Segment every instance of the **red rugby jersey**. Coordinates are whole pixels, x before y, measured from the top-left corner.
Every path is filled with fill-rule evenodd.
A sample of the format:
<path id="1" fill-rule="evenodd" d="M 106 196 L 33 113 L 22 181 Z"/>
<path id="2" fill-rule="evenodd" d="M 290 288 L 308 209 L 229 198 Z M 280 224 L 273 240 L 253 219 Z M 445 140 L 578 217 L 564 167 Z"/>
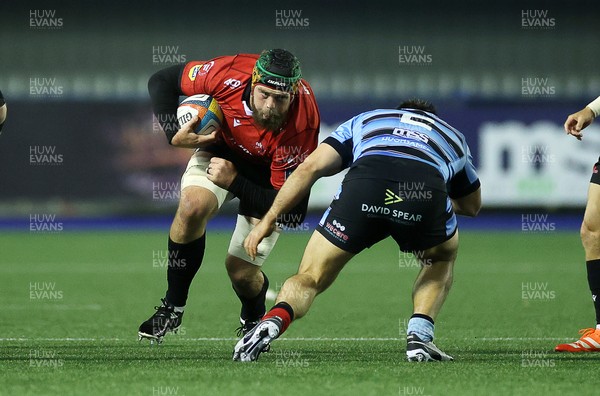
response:
<path id="1" fill-rule="evenodd" d="M 303 161 L 317 147 L 320 122 L 320 117 L 312 89 L 305 80 L 301 80 L 298 92 L 290 107 L 288 119 L 279 132 L 268 131 L 255 123 L 252 117 L 252 112 L 242 98 L 244 90 L 251 79 L 253 68 L 259 56 L 254 54 L 241 54 L 233 56 L 224 56 L 215 58 L 209 61 L 193 61 L 186 64 L 182 74 L 180 83 L 182 92 L 188 96 L 199 94 L 209 94 L 215 98 L 223 111 L 225 122 L 221 130 L 223 141 L 237 156 L 255 163 L 269 166 L 271 171 L 270 183 L 276 189 L 280 189 L 289 173 Z"/>

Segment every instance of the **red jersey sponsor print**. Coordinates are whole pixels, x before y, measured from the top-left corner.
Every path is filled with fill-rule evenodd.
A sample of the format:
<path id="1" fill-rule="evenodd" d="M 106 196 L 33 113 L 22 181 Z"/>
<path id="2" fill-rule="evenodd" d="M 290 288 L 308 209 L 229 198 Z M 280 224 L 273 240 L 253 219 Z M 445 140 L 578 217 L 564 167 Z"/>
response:
<path id="1" fill-rule="evenodd" d="M 215 98 L 223 111 L 225 122 L 221 130 L 223 142 L 238 156 L 258 164 L 269 166 L 271 171 L 270 184 L 276 189 L 280 188 L 291 171 L 301 163 L 317 147 L 320 118 L 314 95 L 310 86 L 305 80 L 301 80 L 298 92 L 290 105 L 288 120 L 278 132 L 269 131 L 256 124 L 252 117 L 252 112 L 242 98 L 244 90 L 251 79 L 253 68 L 259 56 L 254 54 L 241 54 L 233 56 L 226 56 L 215 58 L 209 61 L 193 61 L 186 64 L 181 77 L 181 90 L 187 97 L 196 94 L 209 94 Z"/>

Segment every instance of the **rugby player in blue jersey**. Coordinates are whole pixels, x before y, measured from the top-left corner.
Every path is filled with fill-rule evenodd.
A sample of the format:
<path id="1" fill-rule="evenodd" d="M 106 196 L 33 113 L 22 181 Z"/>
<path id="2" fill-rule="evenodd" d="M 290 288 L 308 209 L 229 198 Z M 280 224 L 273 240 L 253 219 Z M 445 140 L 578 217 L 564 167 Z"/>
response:
<path id="1" fill-rule="evenodd" d="M 451 287 L 454 262 L 457 254 L 458 238 L 456 215 L 476 216 L 481 206 L 480 183 L 464 136 L 437 116 L 431 104 L 418 100 L 403 102 L 396 110 L 377 110 L 363 113 L 343 123 L 309 156 L 285 182 L 268 212 L 245 240 L 244 246 L 250 257 L 256 257 L 259 242 L 274 230 L 278 217 L 296 205 L 309 191 L 314 182 L 321 177 L 332 175 L 349 168 L 338 193 L 322 217 L 306 248 L 297 274 L 287 279 L 276 300 L 276 304 L 251 331 L 237 342 L 232 359 L 239 361 L 254 361 L 269 344 L 286 330 L 292 320 L 301 318 L 307 313 L 315 297 L 330 286 L 346 263 L 359 252 L 390 236 L 395 240 L 402 251 L 414 253 L 421 262 L 421 269 L 413 288 L 413 314 L 407 326 L 407 360 L 412 361 L 431 361 L 454 360 L 433 344 L 434 321 Z"/>

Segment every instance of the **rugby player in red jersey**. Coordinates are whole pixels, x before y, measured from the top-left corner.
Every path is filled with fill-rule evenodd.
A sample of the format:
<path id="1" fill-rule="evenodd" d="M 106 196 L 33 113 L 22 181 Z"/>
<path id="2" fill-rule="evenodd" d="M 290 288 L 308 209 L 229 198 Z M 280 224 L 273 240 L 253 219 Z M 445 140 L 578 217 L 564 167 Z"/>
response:
<path id="1" fill-rule="evenodd" d="M 261 247 L 262 255 L 254 261 L 248 256 L 243 246 L 244 239 L 271 205 L 278 190 L 291 173 L 317 146 L 320 121 L 319 113 L 311 87 L 301 76 L 299 60 L 287 50 L 273 49 L 259 54 L 242 54 L 218 57 L 208 61 L 196 61 L 163 69 L 152 76 L 148 85 L 154 113 L 163 128 L 171 145 L 183 148 L 196 148 L 182 177 L 180 202 L 169 234 L 168 246 L 167 291 L 155 313 L 139 327 L 138 336 L 161 342 L 165 334 L 180 327 L 190 285 L 203 260 L 206 224 L 219 210 L 224 202 L 237 196 L 240 200 L 237 221 L 228 250 L 225 263 L 234 290 L 242 304 L 239 331 L 245 335 L 265 314 L 265 296 L 270 282 L 260 268 L 275 244 L 279 233 L 273 233 Z M 217 100 L 224 115 L 224 123 L 220 131 L 207 135 L 196 135 L 193 130 L 198 118 L 193 119 L 179 128 L 175 119 L 180 95 L 190 96 L 195 94 L 209 94 Z M 280 224 L 291 226 L 301 223 L 306 213 L 307 198 L 280 219 Z"/>
<path id="2" fill-rule="evenodd" d="M 600 231 L 600 175 L 598 171 L 600 167 L 600 157 L 598 162 L 594 165 L 588 191 L 586 207 L 582 224 L 580 230 L 580 234 L 585 253 L 586 266 L 588 283 L 592 296 L 596 319 L 596 326 L 592 328 L 585 328 L 578 331 L 581 335 L 579 339 L 570 343 L 561 343 L 554 348 L 556 352 L 600 352 Z M 582 130 L 591 124 L 600 113 L 600 96 L 581 110 L 568 116 L 564 124 L 565 131 L 579 140 L 583 138 Z"/>

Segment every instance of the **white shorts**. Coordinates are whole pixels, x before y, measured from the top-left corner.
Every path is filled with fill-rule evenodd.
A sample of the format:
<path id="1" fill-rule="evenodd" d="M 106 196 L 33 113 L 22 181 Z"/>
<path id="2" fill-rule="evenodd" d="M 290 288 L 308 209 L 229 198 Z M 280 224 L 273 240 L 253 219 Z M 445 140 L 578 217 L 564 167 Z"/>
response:
<path id="1" fill-rule="evenodd" d="M 261 266 L 269 255 L 275 245 L 280 233 L 280 229 L 276 230 L 259 244 L 257 257 L 253 261 L 247 254 L 243 246 L 244 240 L 254 227 L 254 224 L 259 220 L 248 216 L 238 215 L 235 229 L 232 236 L 228 250 L 229 254 L 254 265 Z M 218 201 L 219 210 L 224 203 L 234 198 L 232 193 L 216 185 L 207 178 L 206 170 L 214 154 L 204 151 L 196 151 L 192 156 L 182 177 L 181 182 L 181 190 L 191 186 L 196 186 L 205 188 L 212 192 L 216 197 Z"/>
<path id="2" fill-rule="evenodd" d="M 274 247 L 280 234 L 280 229 L 275 230 L 271 235 L 263 239 L 259 245 L 258 245 L 256 258 L 253 260 L 248 255 L 243 247 L 243 243 L 245 239 L 254 227 L 252 220 L 259 221 L 251 217 L 240 215 L 238 215 L 235 229 L 230 242 L 228 253 L 233 256 L 241 259 L 247 262 L 261 267 Z"/>
<path id="3" fill-rule="evenodd" d="M 218 201 L 218 208 L 221 208 L 224 202 L 228 201 L 234 198 L 234 195 L 228 191 L 216 185 L 207 178 L 206 170 L 210 163 L 210 159 L 214 156 L 212 153 L 204 151 L 196 151 L 192 156 L 182 177 L 181 182 L 181 190 L 182 190 L 190 186 L 196 186 L 205 188 L 212 192 L 216 197 Z"/>

